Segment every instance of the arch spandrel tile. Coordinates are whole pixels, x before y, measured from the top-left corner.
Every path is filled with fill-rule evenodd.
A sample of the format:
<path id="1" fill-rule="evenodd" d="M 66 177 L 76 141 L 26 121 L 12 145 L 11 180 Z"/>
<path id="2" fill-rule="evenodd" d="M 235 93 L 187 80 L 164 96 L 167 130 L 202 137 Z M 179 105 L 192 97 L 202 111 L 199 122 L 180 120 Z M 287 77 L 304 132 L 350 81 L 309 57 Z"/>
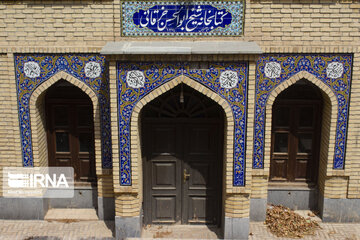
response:
<path id="1" fill-rule="evenodd" d="M 347 130 L 348 108 L 350 100 L 350 92 L 352 68 L 352 55 L 348 54 L 328 55 L 323 54 L 281 55 L 267 54 L 261 56 L 257 62 L 255 98 L 254 142 L 253 159 L 253 169 L 264 169 L 265 122 L 270 121 L 265 114 L 265 110 L 269 109 L 278 94 L 293 83 L 302 78 L 308 79 L 326 93 L 335 109 L 337 114 L 336 129 L 336 139 L 334 149 L 333 169 L 344 169 L 345 150 Z M 343 67 L 333 68 L 330 66 L 335 64 Z M 278 63 L 273 66 L 269 63 Z M 280 65 L 280 69 L 275 67 Z"/>
<path id="2" fill-rule="evenodd" d="M 30 167 L 34 164 L 30 119 L 30 110 L 29 106 L 30 102 L 36 103 L 36 99 L 49 87 L 54 83 L 60 79 L 66 80 L 85 91 L 93 100 L 95 95 L 98 100 L 94 107 L 95 113 L 102 116 L 100 119 L 100 123 L 102 134 L 101 146 L 102 168 L 112 168 L 111 149 L 110 109 L 109 104 L 109 82 L 105 73 L 106 69 L 105 57 L 100 55 L 92 54 L 61 54 L 57 55 L 39 54 L 33 55 L 27 54 L 25 55 L 15 55 L 15 72 L 17 92 L 18 111 L 20 126 L 20 133 L 23 161 L 23 166 Z M 95 70 L 87 65 L 90 63 L 97 66 Z M 33 97 L 35 100 L 29 99 L 34 93 L 37 97 Z M 96 110 L 98 104 L 100 108 L 100 112 Z M 88 87 L 83 88 L 84 84 Z"/>
<path id="3" fill-rule="evenodd" d="M 223 108 L 225 112 L 235 125 L 235 140 L 228 144 L 233 145 L 235 149 L 232 161 L 234 162 L 233 179 L 233 186 L 245 186 L 245 140 L 247 92 L 248 64 L 244 62 L 230 63 L 210 63 L 209 69 L 191 69 L 189 65 L 185 63 L 160 63 L 156 62 L 136 63 L 119 63 L 117 69 L 118 91 L 117 95 L 119 104 L 118 107 L 119 125 L 120 171 L 120 185 L 125 186 L 131 186 L 132 182 L 131 178 L 132 164 L 139 166 L 140 163 L 131 162 L 130 156 L 130 149 L 132 149 L 133 142 L 130 143 L 130 132 L 134 126 L 130 126 L 132 122 L 138 122 L 133 119 L 134 108 L 142 107 L 165 91 L 169 90 L 180 83 L 184 83 L 212 99 L 216 99 Z M 221 73 L 228 70 L 236 73 L 236 86 L 232 88 L 221 88 L 219 79 Z M 137 76 L 136 79 L 129 79 L 128 75 L 132 72 L 132 77 Z M 228 129 L 232 129 L 232 124 L 228 123 Z"/>

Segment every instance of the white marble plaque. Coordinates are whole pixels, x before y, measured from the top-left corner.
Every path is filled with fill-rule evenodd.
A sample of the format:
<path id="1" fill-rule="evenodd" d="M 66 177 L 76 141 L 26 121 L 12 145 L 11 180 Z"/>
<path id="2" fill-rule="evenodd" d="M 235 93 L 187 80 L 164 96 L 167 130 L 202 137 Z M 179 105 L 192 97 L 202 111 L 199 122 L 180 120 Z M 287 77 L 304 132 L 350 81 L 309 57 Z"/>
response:
<path id="1" fill-rule="evenodd" d="M 223 88 L 230 89 L 235 87 L 238 81 L 238 76 L 236 72 L 235 71 L 227 70 L 220 74 L 220 80 L 219 78 L 220 84 L 220 86 Z"/>
<path id="2" fill-rule="evenodd" d="M 35 78 L 40 76 L 40 67 L 38 63 L 33 61 L 29 61 L 24 64 L 24 72 L 25 76 L 29 77 L 30 78 Z"/>
<path id="3" fill-rule="evenodd" d="M 268 62 L 270 63 L 266 63 L 265 66 L 264 72 L 266 77 L 271 78 L 276 78 L 280 77 L 281 71 L 281 67 L 280 63 L 274 62 Z"/>
<path id="4" fill-rule="evenodd" d="M 136 70 L 131 70 L 133 71 L 129 71 L 126 76 L 126 81 L 129 87 L 136 88 L 144 87 L 145 79 L 144 73 L 142 71 Z"/>
<path id="5" fill-rule="evenodd" d="M 84 71 L 85 71 L 85 76 L 91 78 L 96 78 L 100 76 L 101 72 L 101 67 L 100 63 L 92 61 L 93 62 L 90 62 L 86 63 Z"/>
<path id="6" fill-rule="evenodd" d="M 342 63 L 338 62 L 333 62 L 329 64 L 326 70 L 327 76 L 329 78 L 335 79 L 341 77 L 344 71 L 344 68 Z"/>

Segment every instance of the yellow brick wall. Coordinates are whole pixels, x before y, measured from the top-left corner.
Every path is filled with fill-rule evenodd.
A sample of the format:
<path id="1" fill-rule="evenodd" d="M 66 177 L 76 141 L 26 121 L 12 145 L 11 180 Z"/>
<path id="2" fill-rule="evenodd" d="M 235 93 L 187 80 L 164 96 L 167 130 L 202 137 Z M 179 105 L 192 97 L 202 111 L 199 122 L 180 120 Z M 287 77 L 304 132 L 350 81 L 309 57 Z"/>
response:
<path id="1" fill-rule="evenodd" d="M 360 5 L 358 0 L 351 1 L 345 0 L 334 1 L 326 0 L 294 0 L 290 1 L 276 0 L 248 0 L 246 3 L 245 38 L 249 40 L 255 41 L 262 47 L 269 46 L 283 48 L 290 45 L 296 52 L 309 52 L 322 51 L 331 52 L 330 48 L 326 51 L 326 47 L 335 46 L 335 47 L 348 46 L 359 46 L 360 30 Z M 321 47 L 325 47 L 324 51 Z"/>
<path id="2" fill-rule="evenodd" d="M 357 51 L 354 55 L 353 72 L 351 95 L 350 112 L 348 130 L 347 145 L 346 154 L 345 167 L 348 172 L 349 179 L 347 197 L 350 198 L 360 198 L 360 139 L 360 46 Z"/>
<path id="3" fill-rule="evenodd" d="M 327 163 L 329 158 L 329 154 L 326 147 L 324 147 L 329 145 L 330 129 L 331 103 L 329 98 L 324 94 L 323 95 L 323 105 L 321 131 L 321 138 L 320 143 L 322 147 L 320 151 L 319 168 L 318 183 L 321 194 L 324 195 L 325 191 L 324 192 L 327 169 Z"/>
<path id="4" fill-rule="evenodd" d="M 113 184 L 113 178 L 112 174 L 108 174 L 110 175 L 97 175 L 97 184 L 98 196 L 101 197 L 114 197 Z"/>
<path id="5" fill-rule="evenodd" d="M 38 98 L 35 104 L 29 108 L 37 108 L 31 112 L 32 135 L 33 151 L 39 154 L 34 154 L 34 167 L 44 167 L 48 166 L 47 138 L 46 131 L 45 105 L 45 92 L 43 92 Z"/>
<path id="6" fill-rule="evenodd" d="M 222 39 L 232 39 L 250 41 L 255 41 L 266 51 L 277 48 L 294 47 L 293 52 L 325 51 L 325 47 L 334 46 L 339 48 L 343 46 L 359 46 L 358 40 L 360 36 L 360 16 L 359 11 L 360 5 L 358 0 L 341 0 L 337 1 L 323 0 L 294 0 L 290 1 L 278 0 L 246 0 L 244 35 L 239 37 L 227 37 Z M 104 1 L 90 0 L 86 1 L 68 0 L 43 2 L 38 0 L 30 1 L 8 1 L 0 2 L 0 46 L 6 47 L 10 45 L 15 47 L 24 46 L 32 46 L 40 48 L 45 46 L 54 47 L 103 47 L 107 41 L 132 40 L 145 40 L 149 38 L 122 38 L 120 34 L 120 0 Z M 196 39 L 211 40 L 217 40 L 222 38 L 205 37 Z M 167 38 L 168 39 L 194 39 L 192 38 L 177 38 Z M 154 40 L 163 38 L 156 37 L 150 39 Z"/>
<path id="7" fill-rule="evenodd" d="M 323 0 L 246 0 L 244 36 L 227 38 L 196 38 L 209 41 L 222 39 L 226 40 L 255 41 L 267 53 L 355 53 L 352 84 L 346 167 L 345 171 L 335 172 L 328 168 L 333 158 L 325 157 L 320 161 L 328 167 L 320 172 L 319 183 L 323 182 L 322 192 L 330 198 L 339 186 L 345 187 L 348 198 L 360 198 L 360 171 L 359 138 L 360 126 L 359 122 L 360 106 L 360 40 L 360 5 L 359 0 L 341 0 L 337 1 Z M 120 33 L 120 0 L 106 1 L 91 0 L 85 1 L 72 0 L 52 1 L 8 1 L 0 2 L 0 54 L 0 69 L 1 91 L 0 98 L 4 104 L 0 106 L 2 117 L 0 121 L 0 166 L 5 161 L 9 164 L 21 166 L 21 154 L 19 138 L 13 58 L 12 52 L 27 52 L 31 53 L 42 52 L 56 53 L 71 52 L 99 52 L 102 46 L 108 41 L 131 40 L 140 40 L 147 41 L 147 38 L 121 38 Z M 247 149 L 246 157 L 247 185 L 253 191 L 251 196 L 258 198 L 266 196 L 265 186 L 268 168 L 262 171 L 251 170 L 254 107 L 255 71 L 254 59 L 241 56 L 211 56 L 206 61 L 241 60 L 250 60 L 248 112 Z M 115 67 L 113 64 L 110 68 L 111 84 L 111 100 L 112 122 L 117 122 L 116 109 Z M 115 160 L 113 180 L 115 187 L 119 187 L 119 167 Z M 159 60 L 166 59 L 163 55 L 132 58 L 132 60 Z M 206 58 L 200 56 L 179 56 L 177 61 L 202 60 Z M 113 123 L 112 128 L 113 147 L 118 145 L 117 132 L 117 126 Z M 107 187 L 110 182 L 109 177 L 99 179 L 100 186 L 105 182 Z M 134 175 L 140 185 L 141 179 L 141 168 Z M 113 148 L 113 160 L 119 159 L 118 150 Z M 16 161 L 7 162 L 8 157 L 15 157 Z M 184 39 L 189 40 L 194 38 L 166 38 L 170 39 Z M 120 188 L 126 192 L 133 192 L 127 188 Z M 137 196 L 131 198 L 141 199 L 141 193 Z M 126 60 L 126 57 L 119 57 L 119 60 Z M 226 184 L 230 185 L 231 181 L 227 179 Z M 101 165 L 97 161 L 97 169 Z M 123 195 L 116 198 L 123 199 Z M 151 38 L 155 40 L 164 38 Z"/>
<path id="8" fill-rule="evenodd" d="M 11 113 L 5 106 L 7 105 L 0 105 L 0 164 L 0 182 L 2 187 L 2 178 L 3 178 L 2 171 L 2 167 L 8 166 L 8 161 L 10 157 L 11 159 L 13 146 L 12 147 L 13 142 L 8 140 L 7 136 L 12 136 L 13 134 L 12 129 L 7 127 L 12 124 L 12 118 Z M 10 86 L 8 77 L 7 66 L 7 54 L 1 54 L 0 57 L 0 102 L 9 102 L 10 98 L 9 90 Z M 2 196 L 2 188 L 1 186 L 0 192 L 0 196 Z"/>
<path id="9" fill-rule="evenodd" d="M 226 217 L 245 218 L 249 217 L 249 213 L 250 209 L 249 207 L 250 203 L 250 198 L 249 194 L 227 194 L 225 197 L 225 215 Z"/>
<path id="10" fill-rule="evenodd" d="M 108 41 L 114 41 L 114 36 L 116 33 L 114 30 L 114 4 L 118 1 L 90 1 L 67 0 L 57 1 L 43 1 L 36 0 L 32 1 L 1 1 L 0 6 L 0 45 L 6 46 L 10 43 L 14 45 L 29 46 L 81 46 L 85 45 L 102 46 Z"/>
<path id="11" fill-rule="evenodd" d="M 1 186 L 2 186 L 2 167 L 10 166 L 15 167 L 22 166 L 20 146 L 20 143 L 18 135 L 19 131 L 18 116 L 17 112 L 15 84 L 13 58 L 12 54 L 0 54 L 0 102 L 3 104 L 0 104 L 0 174 L 0 182 Z M 0 192 L 0 196 L 2 196 L 2 187 L 1 187 Z"/>
<path id="12" fill-rule="evenodd" d="M 116 194 L 115 197 L 115 204 L 116 214 L 117 216 L 128 217 L 139 216 L 140 213 L 139 210 L 141 208 L 141 204 L 140 202 L 137 194 L 125 193 L 121 194 Z"/>

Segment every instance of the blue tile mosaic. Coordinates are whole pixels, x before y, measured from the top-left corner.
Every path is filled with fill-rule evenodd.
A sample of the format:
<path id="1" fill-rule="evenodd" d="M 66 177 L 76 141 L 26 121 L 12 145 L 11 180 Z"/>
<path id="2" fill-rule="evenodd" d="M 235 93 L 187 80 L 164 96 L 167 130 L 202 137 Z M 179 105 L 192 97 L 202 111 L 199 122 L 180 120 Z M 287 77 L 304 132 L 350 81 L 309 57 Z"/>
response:
<path id="1" fill-rule="evenodd" d="M 243 31 L 244 9 L 243 1 L 204 1 L 188 2 L 166 1 L 124 1 L 122 4 L 122 36 L 195 36 L 237 36 L 242 35 Z"/>
<path id="2" fill-rule="evenodd" d="M 248 65 L 246 62 L 241 62 L 233 63 L 229 62 L 221 63 L 210 63 L 208 69 L 199 69 L 190 67 L 188 63 L 128 63 L 118 62 L 117 67 L 118 75 L 118 89 L 117 96 L 118 100 L 120 167 L 121 185 L 131 185 L 130 133 L 130 124 L 132 112 L 135 104 L 152 91 L 163 84 L 181 75 L 187 76 L 215 92 L 221 97 L 227 101 L 231 107 L 235 122 L 234 135 L 234 173 L 233 186 L 245 186 L 244 174 L 245 170 L 245 152 L 246 140 L 245 142 L 247 97 Z"/>
<path id="3" fill-rule="evenodd" d="M 96 94 L 99 100 L 101 119 L 100 117 L 101 132 L 102 168 L 112 168 L 111 130 L 110 123 L 110 114 L 109 83 L 106 62 L 104 56 L 83 54 L 73 55 L 55 55 L 37 54 L 35 55 L 15 55 L 15 69 L 18 104 L 18 109 L 20 128 L 21 143 L 23 159 L 23 166 L 28 167 L 32 167 L 34 162 L 33 155 L 33 148 L 32 144 L 29 105 L 31 95 L 37 87 L 60 71 L 64 71 L 88 85 Z"/>
<path id="4" fill-rule="evenodd" d="M 349 107 L 352 70 L 352 55 L 347 54 L 331 55 L 316 54 L 310 55 L 277 55 L 267 54 L 260 56 L 257 62 L 256 75 L 256 89 L 254 131 L 254 141 L 253 164 L 253 168 L 263 168 L 264 164 L 263 160 L 264 156 L 264 137 L 265 115 L 266 103 L 270 94 L 278 85 L 301 71 L 306 71 L 315 76 L 330 88 L 337 98 L 338 104 L 338 112 L 333 169 L 344 169 L 344 163 Z"/>

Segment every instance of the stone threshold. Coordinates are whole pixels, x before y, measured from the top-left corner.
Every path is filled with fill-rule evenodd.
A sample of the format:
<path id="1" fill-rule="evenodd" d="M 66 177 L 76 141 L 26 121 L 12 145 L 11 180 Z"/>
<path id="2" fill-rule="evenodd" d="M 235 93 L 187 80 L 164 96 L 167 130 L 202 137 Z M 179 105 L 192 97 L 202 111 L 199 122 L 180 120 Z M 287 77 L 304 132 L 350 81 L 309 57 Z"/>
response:
<path id="1" fill-rule="evenodd" d="M 99 219 L 96 213 L 96 209 L 92 208 L 54 208 L 48 210 L 43 220 L 50 221 L 70 222 L 85 221 L 95 221 L 99 220 Z"/>

